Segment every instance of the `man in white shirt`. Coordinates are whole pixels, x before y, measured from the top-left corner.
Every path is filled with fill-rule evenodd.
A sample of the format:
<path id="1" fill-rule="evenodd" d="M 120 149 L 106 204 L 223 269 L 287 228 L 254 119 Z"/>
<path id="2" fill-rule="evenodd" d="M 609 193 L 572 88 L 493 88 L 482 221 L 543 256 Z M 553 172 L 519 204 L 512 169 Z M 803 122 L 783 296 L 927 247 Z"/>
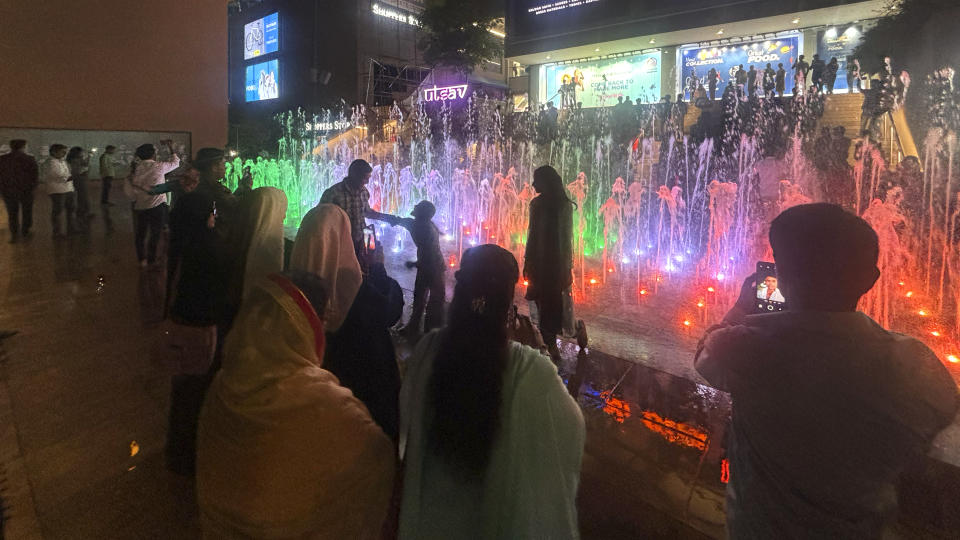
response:
<path id="1" fill-rule="evenodd" d="M 135 155 L 139 160 L 135 166 L 131 183 L 137 194 L 134 205 L 135 219 L 135 240 L 138 259 L 142 268 L 156 263 L 156 254 L 158 242 L 167 217 L 166 194 L 153 194 L 152 189 L 165 183 L 165 175 L 180 166 L 180 159 L 174 150 L 172 141 L 163 141 L 170 151 L 170 157 L 163 161 L 156 161 L 157 149 L 151 144 L 144 144 L 137 148 Z M 146 239 L 149 230 L 149 240 Z"/>
<path id="2" fill-rule="evenodd" d="M 788 311 L 750 315 L 756 294 L 755 275 L 745 280 L 739 300 L 720 326 L 708 331 L 696 354 L 695 367 L 710 384 L 731 394 L 733 405 L 731 429 L 727 451 L 731 466 L 727 494 L 727 527 L 730 538 L 881 538 L 888 533 L 897 512 L 896 481 L 909 462 L 924 455 L 937 433 L 952 422 L 958 408 L 957 385 L 933 352 L 917 339 L 887 331 L 856 308 L 860 297 L 871 289 L 879 276 L 877 235 L 865 221 L 833 204 L 804 204 L 786 210 L 771 223 L 770 239 L 778 272 L 790 301 Z"/>
<path id="3" fill-rule="evenodd" d="M 75 208 L 76 210 L 74 187 L 70 179 L 70 170 L 64 158 L 67 152 L 67 146 L 60 144 L 52 144 L 49 149 L 50 158 L 43 163 L 40 174 L 40 182 L 44 187 L 52 202 L 52 210 L 51 217 L 53 228 L 53 238 L 59 238 L 64 236 L 60 225 L 60 216 L 66 209 L 66 226 L 68 234 L 76 233 Z"/>

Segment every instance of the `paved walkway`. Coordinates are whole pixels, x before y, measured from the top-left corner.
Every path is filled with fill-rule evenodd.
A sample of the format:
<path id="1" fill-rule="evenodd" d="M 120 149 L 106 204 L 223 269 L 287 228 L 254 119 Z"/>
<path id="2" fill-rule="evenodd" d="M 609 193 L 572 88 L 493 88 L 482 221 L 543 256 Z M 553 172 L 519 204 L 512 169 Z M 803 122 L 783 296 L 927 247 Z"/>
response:
<path id="1" fill-rule="evenodd" d="M 7 538 L 189 538 L 199 536 L 191 482 L 165 471 L 162 460 L 169 382 L 168 375 L 151 361 L 149 352 L 158 331 L 148 323 L 156 313 L 141 307 L 139 295 L 149 299 L 163 278 L 155 273 L 141 273 L 135 263 L 129 209 L 123 204 L 109 209 L 117 232 L 105 234 L 104 214 L 99 206 L 89 234 L 55 241 L 51 240 L 48 199 L 39 195 L 35 211 L 35 234 L 26 242 L 8 245 L 7 216 L 0 211 L 0 329 L 17 329 L 20 333 L 0 344 L 0 461 L 7 475 L 5 492 Z"/>
<path id="2" fill-rule="evenodd" d="M 192 481 L 167 472 L 162 463 L 170 376 L 150 355 L 160 332 L 157 322 L 164 279 L 163 271 L 140 271 L 134 255 L 130 209 L 124 204 L 106 210 L 97 206 L 90 233 L 57 240 L 50 238 L 49 201 L 42 195 L 36 200 L 34 237 L 15 245 L 7 244 L 6 213 L 0 212 L 0 329 L 16 329 L 21 333 L 0 343 L 0 477 L 7 477 L 0 490 L 7 508 L 5 530 L 7 539 L 60 538 L 199 538 L 198 520 Z M 658 509 L 630 493 L 611 496 L 609 490 L 632 489 L 609 467 L 620 467 L 635 454 L 605 441 L 613 433 L 622 432 L 621 425 L 598 408 L 591 423 L 591 447 L 585 460 L 581 504 L 583 532 L 586 538 L 701 537 Z M 397 275 L 401 282 L 412 281 L 413 272 Z M 622 376 L 613 373 L 610 388 Z"/>

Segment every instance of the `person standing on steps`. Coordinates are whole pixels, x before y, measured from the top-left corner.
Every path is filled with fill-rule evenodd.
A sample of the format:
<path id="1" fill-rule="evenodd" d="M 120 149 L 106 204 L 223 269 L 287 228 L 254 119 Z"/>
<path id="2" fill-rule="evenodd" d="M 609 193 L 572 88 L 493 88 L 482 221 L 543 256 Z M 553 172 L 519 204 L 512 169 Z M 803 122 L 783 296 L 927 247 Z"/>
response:
<path id="1" fill-rule="evenodd" d="M 782 63 L 778 63 L 778 69 L 776 70 L 775 79 L 776 92 L 778 97 L 782 98 L 784 94 L 785 90 L 785 76 L 786 72 L 784 68 Z"/>
<path id="2" fill-rule="evenodd" d="M 709 96 L 710 101 L 714 101 L 716 96 L 716 91 L 718 83 L 722 82 L 719 76 L 719 74 L 715 68 L 711 68 L 708 72 L 706 77 L 708 82 Z"/>
<path id="3" fill-rule="evenodd" d="M 26 146 L 26 141 L 21 139 L 10 140 L 11 153 L 0 157 L 0 195 L 3 199 L 7 210 L 11 235 L 10 243 L 16 243 L 21 235 L 24 239 L 29 236 L 32 223 L 34 192 L 39 180 L 39 170 L 36 160 L 25 152 Z"/>
<path id="4" fill-rule="evenodd" d="M 65 212 L 66 229 L 68 234 L 72 234 L 76 231 L 75 218 L 75 194 L 73 185 L 70 179 L 70 170 L 64 158 L 67 153 L 67 147 L 61 144 L 54 144 L 49 147 L 50 158 L 46 160 L 41 168 L 40 180 L 51 200 L 52 205 L 51 216 L 53 238 L 59 238 L 63 237 L 60 220 L 60 216 Z"/>
<path id="5" fill-rule="evenodd" d="M 116 169 L 115 154 L 116 147 L 112 145 L 108 145 L 99 159 L 101 182 L 101 195 L 100 202 L 102 206 L 114 206 L 109 201 L 109 196 Z"/>

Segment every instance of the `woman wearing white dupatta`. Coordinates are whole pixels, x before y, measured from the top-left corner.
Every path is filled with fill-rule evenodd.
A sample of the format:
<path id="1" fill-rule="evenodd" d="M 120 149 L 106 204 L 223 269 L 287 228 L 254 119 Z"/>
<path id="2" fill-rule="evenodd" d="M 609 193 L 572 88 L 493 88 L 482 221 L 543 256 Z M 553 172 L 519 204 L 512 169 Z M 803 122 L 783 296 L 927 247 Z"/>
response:
<path id="1" fill-rule="evenodd" d="M 321 365 L 325 344 L 323 324 L 317 314 L 323 307 L 324 288 L 318 277 L 303 273 L 291 275 L 296 282 L 276 274 L 259 281 L 245 301 L 227 340 L 222 368 L 210 388 L 200 418 L 197 459 L 197 495 L 205 538 L 348 538 L 368 539 L 379 538 L 389 505 L 396 467 L 394 444 L 373 421 L 366 408 Z"/>
<path id="2" fill-rule="evenodd" d="M 450 310 L 449 327 L 427 335 L 413 352 L 401 393 L 401 451 L 405 466 L 399 538 L 510 538 L 578 538 L 576 499 L 585 433 L 581 410 L 568 393 L 549 358 L 532 349 L 507 340 L 507 322 L 520 269 L 510 252 L 491 244 L 465 251 Z"/>

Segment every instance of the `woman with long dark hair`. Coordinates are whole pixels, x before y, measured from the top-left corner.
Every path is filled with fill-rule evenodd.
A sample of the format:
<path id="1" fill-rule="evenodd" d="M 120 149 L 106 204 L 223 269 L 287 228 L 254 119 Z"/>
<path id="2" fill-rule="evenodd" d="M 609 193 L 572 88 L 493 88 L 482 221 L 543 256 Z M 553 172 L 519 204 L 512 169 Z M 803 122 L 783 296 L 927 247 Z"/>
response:
<path id="1" fill-rule="evenodd" d="M 572 249 L 572 224 L 574 203 L 569 199 L 559 173 L 552 166 L 542 166 L 534 171 L 533 187 L 539 195 L 530 202 L 529 225 L 524 263 L 523 274 L 528 283 L 526 298 L 536 303 L 539 316 L 539 326 L 545 343 L 554 361 L 559 361 L 560 355 L 557 346 L 557 335 L 562 333 L 563 323 L 564 297 L 572 283 L 573 254 Z"/>
<path id="2" fill-rule="evenodd" d="M 399 538 L 578 538 L 575 500 L 585 435 L 582 413 L 565 388 L 550 360 L 534 349 L 508 340 L 508 325 L 520 268 L 511 253 L 495 245 L 483 245 L 464 252 L 449 313 L 449 325 L 422 338 L 410 360 L 401 393 L 401 453 L 405 464 Z"/>

